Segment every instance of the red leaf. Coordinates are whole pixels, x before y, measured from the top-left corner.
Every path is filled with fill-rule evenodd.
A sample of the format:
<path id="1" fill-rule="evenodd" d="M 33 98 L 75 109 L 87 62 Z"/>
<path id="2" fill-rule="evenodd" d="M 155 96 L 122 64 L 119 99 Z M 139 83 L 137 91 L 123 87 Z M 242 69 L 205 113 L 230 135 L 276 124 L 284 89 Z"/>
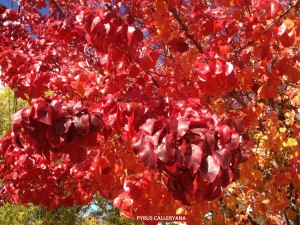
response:
<path id="1" fill-rule="evenodd" d="M 87 114 L 85 114 L 80 117 L 80 118 L 82 125 L 84 131 L 87 132 L 89 130 L 90 116 Z"/>
<path id="2" fill-rule="evenodd" d="M 234 117 L 235 127 L 235 131 L 239 133 L 243 132 L 244 128 L 244 122 L 243 118 L 240 118 L 236 117 L 235 119 Z"/>
<path id="3" fill-rule="evenodd" d="M 283 24 L 279 27 L 278 28 L 278 33 L 276 33 L 280 36 L 281 36 L 286 32 L 287 28 L 288 27 L 284 24 L 286 23 L 281 23 Z"/>
<path id="4" fill-rule="evenodd" d="M 176 118 L 172 117 L 169 119 L 169 127 L 171 132 L 175 134 L 177 134 L 178 122 Z"/>
<path id="5" fill-rule="evenodd" d="M 139 28 L 135 28 L 135 27 L 130 26 L 129 25 L 128 30 L 127 36 L 129 44 L 135 45 L 136 44 L 142 41 L 143 39 L 143 33 Z"/>
<path id="6" fill-rule="evenodd" d="M 189 128 L 190 122 L 187 118 L 180 118 L 179 120 L 178 118 L 177 134 L 177 140 L 178 140 L 184 136 Z"/>
<path id="7" fill-rule="evenodd" d="M 232 73 L 233 71 L 233 67 L 232 63 L 228 62 L 226 62 L 225 67 L 225 74 L 226 76 Z"/>
<path id="8" fill-rule="evenodd" d="M 220 135 L 221 143 L 225 144 L 226 143 L 229 141 L 231 135 L 231 131 L 229 127 L 230 126 L 224 125 L 222 125 L 218 124 L 216 128 L 216 130 L 219 134 Z"/>
<path id="9" fill-rule="evenodd" d="M 200 146 L 193 144 L 188 144 L 186 150 L 185 149 L 184 159 L 185 165 L 188 167 L 193 175 L 196 173 L 200 166 L 201 162 L 202 155 L 203 151 Z"/>
<path id="10" fill-rule="evenodd" d="M 56 100 L 52 100 L 50 104 L 52 107 L 56 117 L 57 117 L 57 118 L 62 116 L 63 112 L 62 107 L 62 103 L 60 101 Z"/>
<path id="11" fill-rule="evenodd" d="M 94 34 L 98 32 L 98 28 L 99 30 L 100 26 L 103 26 L 103 23 L 101 22 L 101 18 L 97 16 L 97 17 L 94 18 L 92 22 L 91 27 L 89 32 L 91 33 L 95 33 Z"/>
<path id="12" fill-rule="evenodd" d="M 141 139 L 140 148 L 138 152 L 138 155 L 140 159 L 148 168 L 152 168 L 152 169 L 156 168 L 157 162 L 157 157 L 155 153 L 154 152 L 154 146 L 148 138 L 147 136 Z"/>
<path id="13" fill-rule="evenodd" d="M 189 50 L 189 47 L 187 43 L 186 43 L 184 38 L 181 37 L 173 39 L 168 43 L 173 51 L 183 53 Z"/>
<path id="14" fill-rule="evenodd" d="M 59 147 L 60 143 L 60 138 L 56 133 L 53 127 L 51 126 L 50 128 L 49 126 L 46 132 L 46 136 L 49 143 L 52 148 Z"/>
<path id="15" fill-rule="evenodd" d="M 232 132 L 230 141 L 225 144 L 225 148 L 229 150 L 234 150 L 238 148 L 240 143 L 240 135 L 238 133 L 234 132 Z"/>
<path id="16" fill-rule="evenodd" d="M 210 183 L 214 181 L 218 175 L 220 170 L 220 166 L 219 164 L 213 156 L 209 155 L 203 158 L 202 159 L 200 169 L 202 173 L 202 177 L 203 175 L 205 179 L 210 182 Z"/>
<path id="17" fill-rule="evenodd" d="M 223 148 L 224 149 L 220 149 L 213 152 L 213 155 L 216 160 L 217 160 L 220 165 L 224 167 L 230 164 L 232 159 L 232 156 L 230 150 Z"/>
<path id="18" fill-rule="evenodd" d="M 174 157 L 175 151 L 174 147 L 171 144 L 172 138 L 172 134 L 167 134 L 163 139 L 161 143 L 154 151 L 158 158 L 162 161 L 166 163 L 170 163 L 174 161 Z"/>
<path id="19" fill-rule="evenodd" d="M 156 119 L 148 119 L 140 128 L 140 130 L 143 130 L 143 133 L 148 135 L 152 135 L 153 133 L 154 123 L 158 120 Z"/>
<path id="20" fill-rule="evenodd" d="M 39 120 L 39 121 L 48 125 L 52 125 L 51 116 L 51 112 L 49 111 L 52 111 L 51 108 L 43 106 L 37 105 L 39 106 L 35 108 L 35 118 Z"/>
<path id="21" fill-rule="evenodd" d="M 201 28 L 201 34 L 205 35 L 209 35 L 213 33 L 214 29 L 214 25 L 213 21 L 209 20 L 207 20 L 203 22 Z"/>
<path id="22" fill-rule="evenodd" d="M 198 185 L 197 184 L 196 176 L 191 176 L 191 174 L 187 171 L 187 173 L 186 171 L 182 172 L 182 173 L 178 175 L 178 179 L 183 187 L 184 187 L 185 190 L 191 193 L 195 193 L 197 189 Z"/>
<path id="23" fill-rule="evenodd" d="M 207 139 L 205 139 L 208 146 L 211 151 L 215 149 L 216 147 L 216 140 L 214 136 L 215 136 L 215 133 L 212 131 L 208 131 L 207 133 L 206 131 L 205 138 Z"/>
<path id="24" fill-rule="evenodd" d="M 72 145 L 67 147 L 67 151 L 69 155 L 69 157 L 73 164 L 74 163 L 81 163 L 85 160 L 87 156 L 87 152 L 86 149 L 83 148 L 77 145 Z"/>
<path id="25" fill-rule="evenodd" d="M 222 187 L 226 187 L 232 182 L 233 178 L 233 174 L 232 170 L 228 165 L 227 169 L 223 169 L 223 170 L 222 176 L 223 175 Z"/>
<path id="26" fill-rule="evenodd" d="M 98 114 L 93 114 L 95 115 L 91 115 L 90 130 L 91 132 L 95 132 L 102 128 L 103 124 L 103 122 L 101 116 Z"/>

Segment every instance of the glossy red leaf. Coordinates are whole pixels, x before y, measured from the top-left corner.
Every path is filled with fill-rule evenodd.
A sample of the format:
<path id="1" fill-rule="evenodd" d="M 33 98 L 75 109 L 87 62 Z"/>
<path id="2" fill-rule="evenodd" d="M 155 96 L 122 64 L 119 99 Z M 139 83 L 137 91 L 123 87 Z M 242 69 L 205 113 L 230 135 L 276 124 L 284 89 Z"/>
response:
<path id="1" fill-rule="evenodd" d="M 93 114 L 95 115 L 91 115 L 90 120 L 91 118 L 90 125 L 90 130 L 91 132 L 95 132 L 102 128 L 103 124 L 103 122 L 101 116 L 98 114 Z"/>
<path id="2" fill-rule="evenodd" d="M 231 151 L 225 148 L 221 149 L 219 149 L 213 152 L 214 159 L 215 158 L 218 162 L 219 164 L 224 167 L 229 165 L 231 163 L 232 157 Z"/>
<path id="3" fill-rule="evenodd" d="M 234 132 L 232 132 L 231 136 L 230 141 L 229 141 L 225 144 L 225 148 L 229 150 L 234 150 L 238 148 L 240 144 L 240 135 L 238 133 Z"/>
<path id="4" fill-rule="evenodd" d="M 202 157 L 201 163 L 200 170 L 205 179 L 210 183 L 214 181 L 218 175 L 220 170 L 220 166 L 219 164 L 213 156 L 209 155 L 203 158 Z"/>
<path id="5" fill-rule="evenodd" d="M 213 131 L 210 131 L 206 132 L 205 136 L 205 140 L 210 151 L 211 149 L 211 151 L 214 150 L 216 148 L 216 144 L 215 133 Z"/>
<path id="6" fill-rule="evenodd" d="M 146 134 L 151 135 L 153 134 L 154 123 L 158 120 L 154 119 L 149 119 L 146 121 L 147 122 L 143 124 L 140 129 L 144 131 L 143 132 Z"/>
<path id="7" fill-rule="evenodd" d="M 52 125 L 51 115 L 51 111 L 52 111 L 50 107 L 42 105 L 38 105 L 35 109 L 35 118 L 39 120 L 39 121 L 48 125 Z"/>
<path id="8" fill-rule="evenodd" d="M 175 150 L 173 146 L 172 145 L 172 136 L 171 134 L 167 134 L 162 140 L 162 141 L 154 150 L 154 152 L 158 158 L 159 159 L 164 162 L 167 163 L 172 163 L 174 159 Z"/>
<path id="9" fill-rule="evenodd" d="M 235 123 L 235 131 L 238 133 L 242 133 L 244 129 L 244 122 L 243 118 L 239 118 L 237 117 L 233 119 Z"/>
<path id="10" fill-rule="evenodd" d="M 140 148 L 138 151 L 138 155 L 140 159 L 147 167 L 152 169 L 156 168 L 157 162 L 157 157 L 154 151 L 154 146 L 148 138 L 147 136 L 141 139 Z"/>
<path id="11" fill-rule="evenodd" d="M 196 172 L 197 172 L 200 166 L 202 157 L 203 151 L 200 146 L 193 144 L 188 144 L 184 154 L 184 160 L 185 164 L 190 170 L 193 176 Z"/>
<path id="12" fill-rule="evenodd" d="M 216 128 L 216 130 L 219 134 L 222 142 L 224 144 L 228 142 L 231 136 L 231 131 L 228 125 L 224 125 L 218 124 Z"/>
<path id="13" fill-rule="evenodd" d="M 189 128 L 190 122 L 187 118 L 180 118 L 179 120 L 178 118 L 177 134 L 177 140 L 178 140 L 184 136 Z"/>
<path id="14" fill-rule="evenodd" d="M 225 67 L 225 74 L 226 76 L 232 73 L 233 71 L 233 67 L 232 63 L 228 62 L 226 62 Z"/>
<path id="15" fill-rule="evenodd" d="M 129 25 L 128 30 L 127 36 L 129 44 L 133 44 L 133 45 L 138 43 L 142 41 L 143 39 L 143 32 L 138 28 L 131 26 L 130 27 Z"/>

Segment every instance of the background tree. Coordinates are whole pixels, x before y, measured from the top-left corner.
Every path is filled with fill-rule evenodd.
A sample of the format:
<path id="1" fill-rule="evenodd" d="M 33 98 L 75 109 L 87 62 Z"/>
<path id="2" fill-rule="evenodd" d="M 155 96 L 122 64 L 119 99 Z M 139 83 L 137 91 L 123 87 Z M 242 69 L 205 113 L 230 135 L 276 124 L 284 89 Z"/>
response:
<path id="1" fill-rule="evenodd" d="M 10 128 L 11 130 L 11 118 L 12 114 L 16 112 L 19 109 L 26 106 L 28 102 L 21 99 L 18 99 L 14 97 L 14 93 L 10 88 L 6 87 L 2 87 L 0 93 L 0 97 L 1 101 L 0 102 L 0 114 L 1 112 L 0 121 L 0 131 L 2 135 L 6 134 L 6 133 Z"/>
<path id="2" fill-rule="evenodd" d="M 207 223 L 226 224 L 249 224 L 299 223 L 299 64 L 299 0 L 288 1 L 232 0 L 196 1 L 159 0 L 151 1 L 103 1 L 21 0 L 19 10 L 0 9 L 1 47 L 1 80 L 15 90 L 16 96 L 29 101 L 31 106 L 13 115 L 12 130 L 1 139 L 0 151 L 2 155 L 1 168 L 2 187 L 1 194 L 4 202 L 42 205 L 51 211 L 61 206 L 83 205 L 88 204 L 96 193 L 115 202 L 114 206 L 120 208 L 121 214 L 130 217 L 137 215 L 187 213 L 190 225 L 207 218 Z"/>

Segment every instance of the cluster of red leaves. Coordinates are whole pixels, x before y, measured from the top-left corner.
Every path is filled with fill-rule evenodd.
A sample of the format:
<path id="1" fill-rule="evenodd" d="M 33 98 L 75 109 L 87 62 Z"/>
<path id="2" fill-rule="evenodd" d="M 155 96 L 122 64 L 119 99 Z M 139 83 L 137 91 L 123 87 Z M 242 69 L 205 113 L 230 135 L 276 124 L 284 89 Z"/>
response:
<path id="1" fill-rule="evenodd" d="M 226 60 L 216 54 L 216 53 L 212 52 L 207 56 L 204 54 L 195 62 L 194 69 L 195 74 L 197 74 L 199 79 L 199 85 L 201 89 L 206 93 L 210 95 L 217 96 L 222 96 L 227 94 L 235 90 L 238 86 L 238 81 L 235 72 L 233 64 L 230 62 L 226 62 Z"/>
<path id="2" fill-rule="evenodd" d="M 175 104 L 173 109 L 168 117 L 164 116 L 157 118 L 148 119 L 140 128 L 137 142 L 133 146 L 136 153 L 144 164 L 149 168 L 159 170 L 165 174 L 167 188 L 172 192 L 174 197 L 186 204 L 190 204 L 187 195 L 193 201 L 211 200 L 219 197 L 223 188 L 238 178 L 238 165 L 247 160 L 248 154 L 241 145 L 242 142 L 249 144 L 247 136 L 243 135 L 243 119 L 236 117 L 231 117 L 222 121 L 215 115 L 210 113 L 207 108 L 199 106 L 194 108 L 191 105 L 185 106 L 180 102 Z"/>
<path id="3" fill-rule="evenodd" d="M 2 197 L 7 200 L 14 203 L 22 202 L 24 204 L 31 202 L 37 205 L 42 204 L 49 209 L 53 209 L 62 204 L 67 206 L 71 206 L 75 203 L 79 205 L 86 204 L 91 201 L 92 197 L 99 187 L 95 182 L 100 174 L 99 167 L 108 167 L 103 164 L 105 160 L 100 154 L 101 151 L 92 148 L 97 144 L 97 133 L 102 129 L 103 125 L 102 116 L 98 113 L 89 113 L 87 109 L 83 106 L 81 102 L 70 102 L 67 106 L 63 106 L 60 100 L 54 99 L 53 100 L 40 98 L 32 101 L 33 107 L 19 110 L 13 117 L 13 130 L 1 140 L 0 147 L 2 162 L 1 161 Z"/>

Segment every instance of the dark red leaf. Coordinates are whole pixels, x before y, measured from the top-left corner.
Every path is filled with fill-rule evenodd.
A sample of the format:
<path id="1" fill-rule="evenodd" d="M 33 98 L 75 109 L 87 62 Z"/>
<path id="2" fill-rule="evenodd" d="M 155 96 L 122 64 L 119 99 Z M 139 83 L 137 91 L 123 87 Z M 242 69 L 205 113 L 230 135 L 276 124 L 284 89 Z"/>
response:
<path id="1" fill-rule="evenodd" d="M 178 38 L 173 39 L 168 43 L 173 51 L 183 53 L 189 50 L 189 45 L 186 43 L 184 38 L 180 37 Z"/>
<path id="2" fill-rule="evenodd" d="M 58 117 L 62 116 L 63 112 L 62 107 L 62 103 L 60 101 L 56 100 L 52 100 L 50 104 L 52 107 L 56 117 Z"/>
<path id="3" fill-rule="evenodd" d="M 158 120 L 154 119 L 149 119 L 139 128 L 144 131 L 143 132 L 143 133 L 148 135 L 152 135 L 153 133 L 154 123 Z"/>
<path id="4" fill-rule="evenodd" d="M 86 159 L 87 153 L 86 149 L 82 148 L 81 146 L 75 145 L 71 145 L 67 147 L 67 151 L 69 155 L 69 157 L 72 163 L 81 163 Z"/>
<path id="5" fill-rule="evenodd" d="M 235 129 L 237 133 L 239 133 L 243 132 L 244 128 L 244 122 L 243 118 L 239 118 L 237 117 L 235 118 L 234 119 L 235 125 Z"/>
<path id="6" fill-rule="evenodd" d="M 46 132 L 46 135 L 48 142 L 52 148 L 59 147 L 60 143 L 60 138 L 57 134 L 52 126 L 50 128 L 49 126 Z"/>
<path id="7" fill-rule="evenodd" d="M 35 118 L 39 121 L 48 125 L 52 125 L 51 114 L 52 108 L 48 107 L 50 106 L 38 105 L 35 109 Z"/>
<path id="8" fill-rule="evenodd" d="M 218 124 L 216 127 L 216 131 L 218 132 L 220 136 L 221 142 L 223 144 L 227 143 L 229 140 L 231 135 L 231 131 L 228 125 L 224 125 Z"/>
<path id="9" fill-rule="evenodd" d="M 101 116 L 98 114 L 93 114 L 95 115 L 91 115 L 90 130 L 91 132 L 95 132 L 102 128 L 103 124 L 103 122 Z"/>
<path id="10" fill-rule="evenodd" d="M 233 131 L 232 132 L 231 136 L 230 141 L 229 141 L 225 144 L 225 148 L 229 150 L 234 150 L 238 148 L 240 144 L 240 135 L 237 133 Z"/>
<path id="11" fill-rule="evenodd" d="M 216 144 L 215 133 L 213 131 L 209 131 L 207 132 L 206 132 L 205 136 L 205 140 L 207 145 L 211 151 L 215 149 L 216 148 Z"/>

